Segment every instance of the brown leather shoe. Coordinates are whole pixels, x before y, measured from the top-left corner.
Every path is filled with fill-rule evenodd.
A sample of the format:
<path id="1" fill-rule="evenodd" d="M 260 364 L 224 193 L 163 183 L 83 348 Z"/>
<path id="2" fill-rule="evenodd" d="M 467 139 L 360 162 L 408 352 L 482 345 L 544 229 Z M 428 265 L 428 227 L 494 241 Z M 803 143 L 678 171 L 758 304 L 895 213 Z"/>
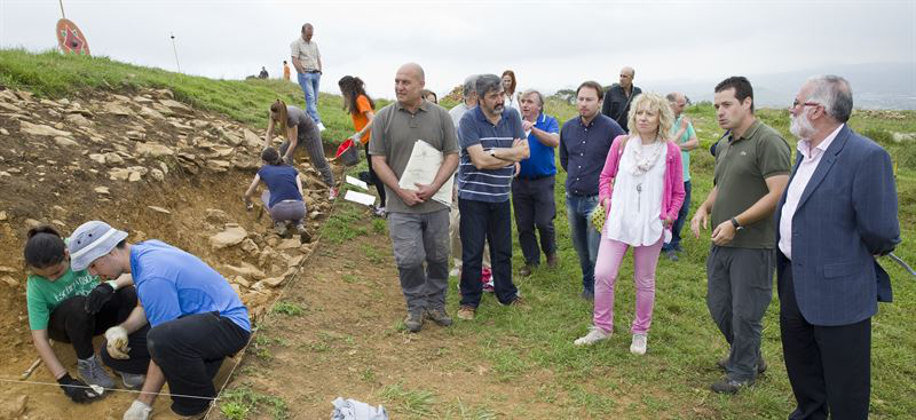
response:
<path id="1" fill-rule="evenodd" d="M 546 263 L 549 268 L 556 268 L 558 264 L 556 253 L 553 253 L 546 256 Z"/>
<path id="2" fill-rule="evenodd" d="M 476 308 L 471 306 L 463 305 L 457 310 L 457 317 L 462 320 L 466 320 L 469 321 L 474 320 L 476 312 Z"/>

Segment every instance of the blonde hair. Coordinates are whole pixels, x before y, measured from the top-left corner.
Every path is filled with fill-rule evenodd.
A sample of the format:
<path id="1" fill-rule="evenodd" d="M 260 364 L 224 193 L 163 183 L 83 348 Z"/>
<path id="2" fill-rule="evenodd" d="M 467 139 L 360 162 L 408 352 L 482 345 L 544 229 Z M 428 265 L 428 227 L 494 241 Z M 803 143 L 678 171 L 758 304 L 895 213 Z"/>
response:
<path id="1" fill-rule="evenodd" d="M 637 95 L 633 100 L 630 107 L 628 117 L 628 126 L 632 129 L 637 126 L 636 119 L 636 115 L 637 111 L 640 107 L 644 107 L 658 115 L 658 126 L 657 139 L 664 141 L 668 141 L 670 136 L 670 130 L 673 124 L 673 113 L 669 105 L 669 101 L 664 97 L 659 94 L 650 92 Z M 639 133 L 631 133 L 630 137 L 635 137 Z"/>

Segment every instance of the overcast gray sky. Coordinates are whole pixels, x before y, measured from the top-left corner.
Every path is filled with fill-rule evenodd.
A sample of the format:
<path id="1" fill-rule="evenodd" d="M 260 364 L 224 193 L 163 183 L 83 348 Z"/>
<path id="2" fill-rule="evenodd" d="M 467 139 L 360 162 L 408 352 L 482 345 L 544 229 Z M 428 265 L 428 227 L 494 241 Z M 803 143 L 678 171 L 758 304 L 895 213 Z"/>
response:
<path id="1" fill-rule="evenodd" d="M 281 62 L 289 57 L 289 45 L 304 22 L 313 22 L 325 69 L 320 90 L 337 93 L 336 81 L 345 74 L 361 76 L 373 96 L 393 97 L 393 76 L 398 65 L 411 60 L 420 63 L 426 70 L 428 87 L 442 95 L 472 73 L 500 73 L 507 68 L 515 70 L 521 88 L 535 87 L 548 91 L 574 86 L 589 78 L 605 84 L 615 83 L 620 66 L 629 65 L 636 69 L 636 84 L 676 80 L 712 83 L 732 74 L 762 74 L 835 65 L 880 62 L 916 63 L 916 1 L 677 1 L 655 2 L 615 1 L 273 1 L 88 1 L 64 0 L 65 14 L 85 32 L 93 54 L 136 64 L 176 70 L 169 33 L 174 33 L 183 72 L 217 78 L 235 79 L 257 73 L 264 64 L 273 77 L 280 76 Z M 34 51 L 56 48 L 54 25 L 61 16 L 57 0 L 0 0 L 0 48 L 22 47 Z"/>

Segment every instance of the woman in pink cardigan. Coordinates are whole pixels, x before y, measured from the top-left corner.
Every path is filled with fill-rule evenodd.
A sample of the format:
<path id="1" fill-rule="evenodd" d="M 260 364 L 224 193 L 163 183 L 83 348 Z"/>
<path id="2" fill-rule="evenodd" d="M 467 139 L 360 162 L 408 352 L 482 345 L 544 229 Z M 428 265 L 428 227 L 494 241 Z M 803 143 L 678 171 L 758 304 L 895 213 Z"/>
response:
<path id="1" fill-rule="evenodd" d="M 674 119 L 668 103 L 661 95 L 645 92 L 634 99 L 629 114 L 629 126 L 636 132 L 618 137 L 614 140 L 599 180 L 599 199 L 607 210 L 607 218 L 603 228 L 595 269 L 595 293 L 593 325 L 585 336 L 575 340 L 575 345 L 589 345 L 610 338 L 613 328 L 614 287 L 622 260 L 628 248 L 633 247 L 636 294 L 636 314 L 631 328 L 632 338 L 630 353 L 644 355 L 647 347 L 647 335 L 652 319 L 655 289 L 655 272 L 661 248 L 679 211 L 685 196 L 680 148 L 666 138 Z"/>

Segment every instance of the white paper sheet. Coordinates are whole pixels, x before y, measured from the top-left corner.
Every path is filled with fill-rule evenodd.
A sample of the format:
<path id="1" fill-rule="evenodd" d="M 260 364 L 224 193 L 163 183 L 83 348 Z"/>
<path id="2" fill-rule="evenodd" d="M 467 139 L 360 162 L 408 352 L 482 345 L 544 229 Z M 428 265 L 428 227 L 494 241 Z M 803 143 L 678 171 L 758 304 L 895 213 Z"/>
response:
<path id="1" fill-rule="evenodd" d="M 415 184 L 431 184 L 435 179 L 437 173 L 442 164 L 443 158 L 443 154 L 428 143 L 422 140 L 417 140 L 413 148 L 411 156 L 399 181 L 400 188 L 405 189 L 416 190 Z M 453 177 L 450 176 L 448 179 L 434 195 L 432 199 L 450 208 L 452 200 L 452 192 Z"/>
<path id="2" fill-rule="evenodd" d="M 376 198 L 375 196 L 351 190 L 348 190 L 345 195 L 344 199 L 349 201 L 354 202 L 368 206 L 374 205 Z"/>
<path id="3" fill-rule="evenodd" d="M 347 183 L 361 188 L 365 190 L 368 190 L 368 186 L 365 182 L 351 176 L 347 175 L 346 177 L 346 181 Z"/>

